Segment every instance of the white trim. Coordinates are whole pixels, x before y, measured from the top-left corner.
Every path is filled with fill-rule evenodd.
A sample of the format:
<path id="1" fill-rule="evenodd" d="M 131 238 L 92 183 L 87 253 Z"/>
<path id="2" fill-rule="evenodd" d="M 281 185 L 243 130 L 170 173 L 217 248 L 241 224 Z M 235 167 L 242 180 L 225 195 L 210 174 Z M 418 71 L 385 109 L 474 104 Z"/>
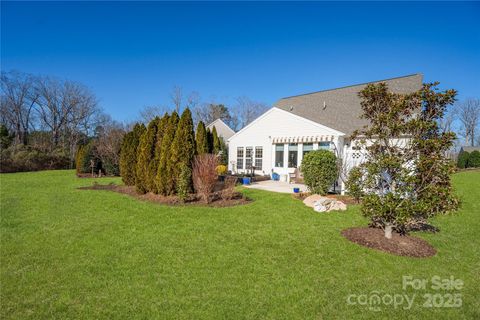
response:
<path id="1" fill-rule="evenodd" d="M 258 117 L 253 121 L 251 123 L 244 127 L 233 135 L 227 140 L 229 141 L 234 137 L 240 133 L 244 131 L 255 123 L 259 121 L 259 120 L 263 118 L 267 115 L 272 112 L 275 107 L 272 108 L 268 110 L 264 113 Z"/>
<path id="2" fill-rule="evenodd" d="M 329 131 L 334 135 L 345 135 L 345 133 L 336 130 L 318 123 L 303 117 L 294 114 L 276 107 L 272 107 L 249 124 L 237 132 L 227 140 L 230 141 L 236 136 L 269 114 L 274 111 L 280 111 L 289 115 L 295 118 L 299 119 L 316 126 L 322 129 Z"/>

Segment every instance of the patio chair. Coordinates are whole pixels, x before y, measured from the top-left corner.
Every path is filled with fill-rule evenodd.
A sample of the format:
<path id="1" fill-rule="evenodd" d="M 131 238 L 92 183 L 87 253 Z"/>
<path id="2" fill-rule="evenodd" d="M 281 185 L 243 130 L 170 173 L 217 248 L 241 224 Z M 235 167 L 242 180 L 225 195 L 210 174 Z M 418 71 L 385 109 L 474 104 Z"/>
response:
<path id="1" fill-rule="evenodd" d="M 294 183 L 299 183 L 303 184 L 304 182 L 303 175 L 299 169 L 297 167 L 294 172 L 289 174 L 289 181 L 291 184 L 293 180 Z"/>
<path id="2" fill-rule="evenodd" d="M 296 175 L 296 169 L 294 172 L 290 173 L 288 173 L 288 177 L 289 177 L 288 181 L 291 185 L 291 183 L 295 183 Z"/>

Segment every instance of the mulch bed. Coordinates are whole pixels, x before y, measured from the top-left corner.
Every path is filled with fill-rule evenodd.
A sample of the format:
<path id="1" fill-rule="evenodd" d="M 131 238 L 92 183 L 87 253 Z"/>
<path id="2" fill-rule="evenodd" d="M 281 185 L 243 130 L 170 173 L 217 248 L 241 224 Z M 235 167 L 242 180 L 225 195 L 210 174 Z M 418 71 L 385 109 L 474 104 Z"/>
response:
<path id="1" fill-rule="evenodd" d="M 434 256 L 436 254 L 436 250 L 426 241 L 422 239 L 408 235 L 404 236 L 394 232 L 392 235 L 392 239 L 387 239 L 384 237 L 384 233 L 383 229 L 362 227 L 344 229 L 341 233 L 347 239 L 360 245 L 389 253 L 400 256 L 404 256 L 421 258 Z"/>
<path id="2" fill-rule="evenodd" d="M 252 200 L 243 196 L 240 192 L 236 192 L 232 199 L 223 199 L 219 196 L 218 192 L 214 194 L 213 200 L 208 204 L 204 203 L 200 198 L 193 194 L 189 195 L 185 202 L 180 201 L 177 196 L 165 196 L 152 193 L 142 194 L 137 193 L 134 186 L 121 186 L 113 184 L 104 185 L 98 184 L 93 184 L 92 186 L 84 187 L 80 187 L 81 190 L 106 190 L 128 195 L 137 199 L 150 202 L 169 205 L 192 206 L 222 207 L 227 207 L 247 204 L 252 202 Z"/>

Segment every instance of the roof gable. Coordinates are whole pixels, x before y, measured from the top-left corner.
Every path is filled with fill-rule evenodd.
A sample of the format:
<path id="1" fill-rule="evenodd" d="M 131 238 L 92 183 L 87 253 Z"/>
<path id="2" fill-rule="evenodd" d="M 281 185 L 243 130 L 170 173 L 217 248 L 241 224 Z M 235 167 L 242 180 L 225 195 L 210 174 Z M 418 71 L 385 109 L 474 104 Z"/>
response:
<path id="1" fill-rule="evenodd" d="M 278 124 L 279 116 L 283 119 L 289 119 L 286 121 L 290 123 L 296 121 L 297 123 L 301 123 L 301 128 L 303 129 L 310 128 L 314 128 L 315 135 L 320 131 L 326 134 L 338 136 L 344 135 L 344 133 L 328 127 L 324 125 L 296 115 L 292 113 L 286 111 L 275 107 L 272 107 L 249 124 L 237 132 L 228 140 L 230 141 L 236 138 L 249 131 L 253 127 L 258 127 L 259 122 L 264 130 L 268 130 L 268 135 L 299 135 L 296 129 L 295 132 L 291 132 L 283 126 Z M 265 123 L 262 121 L 272 122 L 272 116 L 275 122 L 274 130 L 269 129 L 264 127 Z M 279 131 L 276 133 L 271 131 Z"/>
<path id="2" fill-rule="evenodd" d="M 480 146 L 462 146 L 461 149 L 462 151 L 472 153 L 470 152 L 476 151 L 480 151 Z"/>
<path id="3" fill-rule="evenodd" d="M 369 122 L 364 119 L 360 119 L 362 112 L 358 93 L 369 84 L 385 82 L 392 92 L 401 93 L 411 93 L 421 88 L 423 77 L 421 74 L 413 74 L 413 75 L 377 81 L 333 89 L 304 94 L 280 99 L 275 105 L 278 108 L 345 133 L 349 135 L 355 130 L 360 129 Z"/>
<path id="4" fill-rule="evenodd" d="M 236 133 L 235 132 L 235 131 L 227 125 L 224 121 L 219 118 L 218 118 L 206 126 L 206 128 L 210 128 L 211 131 L 215 126 L 217 133 L 218 134 L 220 135 L 226 140 Z"/>

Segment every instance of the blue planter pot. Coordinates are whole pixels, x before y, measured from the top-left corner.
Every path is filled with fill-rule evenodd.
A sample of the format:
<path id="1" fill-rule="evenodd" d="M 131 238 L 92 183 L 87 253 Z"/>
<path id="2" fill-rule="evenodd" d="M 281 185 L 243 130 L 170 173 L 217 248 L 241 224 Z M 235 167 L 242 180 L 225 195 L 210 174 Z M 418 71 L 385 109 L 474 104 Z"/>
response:
<path id="1" fill-rule="evenodd" d="M 293 188 L 293 192 L 295 193 L 299 193 L 300 191 L 300 189 L 298 188 Z"/>

